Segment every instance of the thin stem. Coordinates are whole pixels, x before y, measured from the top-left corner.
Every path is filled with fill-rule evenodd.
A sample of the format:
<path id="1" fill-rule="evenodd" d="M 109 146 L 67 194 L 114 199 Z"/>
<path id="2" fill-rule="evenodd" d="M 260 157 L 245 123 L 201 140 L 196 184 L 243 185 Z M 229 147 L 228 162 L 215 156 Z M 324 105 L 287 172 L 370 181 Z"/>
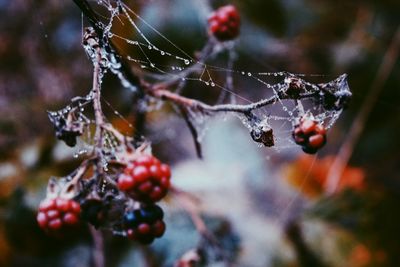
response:
<path id="1" fill-rule="evenodd" d="M 178 106 L 178 108 L 188 127 L 191 133 L 195 147 L 198 158 L 202 159 L 202 151 L 201 144 L 198 139 L 198 133 L 194 125 L 190 119 L 187 111 L 183 106 Z"/>
<path id="2" fill-rule="evenodd" d="M 104 247 L 104 239 L 101 231 L 97 231 L 93 226 L 89 226 L 90 232 L 92 237 L 93 245 L 93 252 L 92 257 L 93 263 L 93 267 L 105 267 Z"/>
<path id="3" fill-rule="evenodd" d="M 254 110 L 274 103 L 280 100 L 285 99 L 291 99 L 291 97 L 285 95 L 279 96 L 275 95 L 269 98 L 263 99 L 257 102 L 245 105 L 226 104 L 216 105 L 209 105 L 203 102 L 193 99 L 185 97 L 164 89 L 151 89 L 146 92 L 154 97 L 164 100 L 167 100 L 182 106 L 184 106 L 202 111 L 209 112 L 233 112 L 246 114 Z M 315 93 L 314 92 L 300 95 L 299 99 L 314 97 Z"/>
<path id="4" fill-rule="evenodd" d="M 96 59 L 93 63 L 94 65 L 93 86 L 92 91 L 95 120 L 96 129 L 94 139 L 95 144 L 94 153 L 97 158 L 97 170 L 99 174 L 103 174 L 103 168 L 102 164 L 103 152 L 102 148 L 103 146 L 103 129 L 102 125 L 104 125 L 104 118 L 101 105 L 101 68 L 100 64 L 101 58 L 101 53 L 100 48 L 97 48 L 96 55 Z"/>
<path id="5" fill-rule="evenodd" d="M 377 100 L 379 95 L 383 89 L 385 83 L 393 69 L 399 54 L 400 44 L 400 28 L 399 26 L 388 49 L 385 54 L 376 76 L 373 82 L 369 93 L 365 100 L 350 129 L 346 139 L 340 149 L 328 173 L 327 179 L 326 192 L 329 195 L 333 194 L 336 190 L 342 175 L 354 150 L 354 148 L 360 136 L 363 131 L 368 118 Z"/>

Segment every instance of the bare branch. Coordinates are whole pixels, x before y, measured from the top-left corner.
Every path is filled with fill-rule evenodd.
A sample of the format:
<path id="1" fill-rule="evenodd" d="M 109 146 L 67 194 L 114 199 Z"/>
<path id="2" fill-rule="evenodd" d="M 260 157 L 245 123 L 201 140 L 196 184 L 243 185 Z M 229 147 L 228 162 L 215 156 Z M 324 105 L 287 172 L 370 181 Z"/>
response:
<path id="1" fill-rule="evenodd" d="M 195 145 L 197 156 L 201 159 L 203 158 L 202 154 L 202 150 L 201 145 L 198 139 L 198 133 L 196 129 L 190 119 L 187 111 L 183 106 L 178 106 L 178 108 L 188 127 L 190 131 Z"/>

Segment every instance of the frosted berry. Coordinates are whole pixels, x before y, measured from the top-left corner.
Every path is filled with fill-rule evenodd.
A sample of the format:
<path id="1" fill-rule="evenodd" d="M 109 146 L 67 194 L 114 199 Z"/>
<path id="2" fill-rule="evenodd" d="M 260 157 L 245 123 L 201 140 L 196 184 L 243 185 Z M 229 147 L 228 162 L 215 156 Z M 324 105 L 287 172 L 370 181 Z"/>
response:
<path id="1" fill-rule="evenodd" d="M 209 26 L 209 32 L 214 36 L 220 41 L 227 41 L 232 40 L 238 36 L 240 27 L 240 16 L 235 6 L 231 5 L 226 5 L 214 11 L 211 15 L 208 20 Z"/>
<path id="2" fill-rule="evenodd" d="M 79 224 L 79 220 L 80 214 L 81 209 L 79 203 L 73 200 L 60 198 L 54 198 L 52 199 L 46 199 L 41 202 L 39 206 L 39 210 L 37 216 L 37 221 L 40 227 L 45 231 L 54 233 L 64 229 L 73 227 Z"/>
<path id="3" fill-rule="evenodd" d="M 166 228 L 165 224 L 163 220 L 163 211 L 159 206 L 155 205 L 146 205 L 139 209 L 127 211 L 124 215 L 123 220 L 123 227 L 127 235 L 127 237 L 140 243 L 145 244 L 149 244 L 153 242 L 155 238 L 161 237 L 164 233 Z"/>
<path id="4" fill-rule="evenodd" d="M 134 161 L 129 163 L 122 174 L 118 177 L 118 185 L 119 189 L 128 193 L 134 200 L 145 202 L 156 202 L 162 199 L 167 193 L 170 186 L 170 178 L 171 174 L 169 166 L 160 162 L 157 158 L 149 155 L 142 155 Z"/>
<path id="5" fill-rule="evenodd" d="M 326 131 L 324 127 L 320 124 L 313 120 L 309 119 L 302 119 L 298 125 L 294 127 L 293 133 L 293 137 L 295 141 L 298 145 L 302 146 L 302 150 L 306 153 L 311 154 L 315 154 L 319 149 L 325 145 L 326 141 Z"/>

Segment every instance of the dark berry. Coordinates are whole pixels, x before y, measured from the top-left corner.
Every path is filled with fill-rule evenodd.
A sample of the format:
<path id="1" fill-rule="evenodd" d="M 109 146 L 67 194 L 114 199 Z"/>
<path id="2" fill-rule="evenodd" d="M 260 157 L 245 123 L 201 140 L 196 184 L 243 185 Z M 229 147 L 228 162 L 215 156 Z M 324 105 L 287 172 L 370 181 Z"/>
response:
<path id="1" fill-rule="evenodd" d="M 123 173 L 118 177 L 118 185 L 119 189 L 128 193 L 133 199 L 147 203 L 156 202 L 162 199 L 167 193 L 170 187 L 170 178 L 171 174 L 169 166 L 160 162 L 157 158 L 149 155 L 142 155 L 132 162 L 128 164 Z"/>
<path id="2" fill-rule="evenodd" d="M 88 222 L 97 228 L 98 227 L 105 223 L 105 222 L 107 218 L 107 214 L 108 206 L 102 200 L 98 199 L 87 199 L 82 202 L 81 207 L 82 211 L 81 216 L 82 219 Z M 75 204 L 71 204 L 72 208 L 74 208 Z"/>
<path id="3" fill-rule="evenodd" d="M 129 228 L 130 227 L 135 227 L 141 222 L 140 218 L 140 214 L 136 213 L 132 211 L 128 211 L 130 212 L 125 213 L 123 220 L 124 227 L 125 226 Z"/>
<path id="4" fill-rule="evenodd" d="M 326 131 L 324 127 L 320 124 L 313 120 L 303 118 L 298 125 L 296 125 L 293 131 L 293 137 L 295 142 L 302 147 L 302 150 L 306 153 L 310 154 L 314 154 L 321 148 L 325 145 L 327 139 L 326 136 Z"/>
<path id="5" fill-rule="evenodd" d="M 128 238 L 136 241 L 142 244 L 149 244 L 153 242 L 155 238 L 160 238 L 164 233 L 166 228 L 165 224 L 163 220 L 163 211 L 159 206 L 155 205 L 147 205 L 143 206 L 139 209 L 127 211 L 124 215 L 122 224 Z"/>
<path id="6" fill-rule="evenodd" d="M 155 205 L 150 205 L 152 206 L 145 206 L 140 209 L 140 214 L 144 221 L 149 222 L 150 222 L 163 219 L 164 214 L 162 210 L 159 206 Z"/>
<path id="7" fill-rule="evenodd" d="M 222 41 L 227 41 L 232 40 L 238 36 L 240 27 L 240 16 L 235 6 L 231 5 L 228 5 L 221 7 L 214 11 L 211 15 L 208 20 L 209 26 L 209 33 L 216 37 L 217 40 Z"/>
<path id="8" fill-rule="evenodd" d="M 299 98 L 301 92 L 304 91 L 305 87 L 305 86 L 302 80 L 296 77 L 291 76 L 284 79 L 286 80 L 284 81 L 287 85 L 287 87 L 284 93 L 291 98 L 295 99 Z"/>
<path id="9" fill-rule="evenodd" d="M 69 199 L 57 198 L 51 199 L 46 199 L 41 202 L 39 206 L 39 210 L 37 216 L 37 221 L 40 227 L 44 230 L 51 233 L 55 233 L 65 229 L 77 226 L 79 223 L 80 212 L 81 212 L 79 203 L 78 203 L 73 200 Z"/>
<path id="10" fill-rule="evenodd" d="M 252 138 L 255 142 L 261 143 L 268 147 L 270 147 L 274 146 L 274 137 L 272 128 L 260 125 L 261 126 L 256 126 L 255 128 L 251 130 L 250 134 Z"/>
<path id="11" fill-rule="evenodd" d="M 59 113 L 53 112 L 49 112 L 48 115 L 50 120 L 53 124 L 55 130 L 56 136 L 58 139 L 64 141 L 67 145 L 72 147 L 76 145 L 76 138 L 82 135 L 84 128 L 83 123 L 81 122 L 68 119 L 67 120 L 62 117 Z"/>

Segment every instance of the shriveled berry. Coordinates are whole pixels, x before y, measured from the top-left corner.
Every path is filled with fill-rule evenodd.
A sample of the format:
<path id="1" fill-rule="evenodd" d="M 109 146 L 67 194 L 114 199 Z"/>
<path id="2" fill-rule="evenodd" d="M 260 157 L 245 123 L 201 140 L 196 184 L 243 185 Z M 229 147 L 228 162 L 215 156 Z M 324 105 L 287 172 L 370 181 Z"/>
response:
<path id="1" fill-rule="evenodd" d="M 80 208 L 80 204 L 70 199 L 64 199 L 57 197 L 59 198 L 46 199 L 41 202 L 39 206 L 39 211 L 37 215 L 37 221 L 40 227 L 41 228 L 46 231 L 52 233 L 58 232 L 69 227 L 75 226 L 79 224 Z"/>
<path id="2" fill-rule="evenodd" d="M 232 40 L 238 36 L 240 28 L 240 16 L 238 11 L 235 6 L 231 5 L 226 5 L 214 11 L 211 15 L 208 20 L 209 26 L 209 31 L 217 40 L 222 41 L 227 41 Z"/>
<path id="3" fill-rule="evenodd" d="M 285 80 L 284 80 L 287 85 L 287 89 L 284 92 L 286 95 L 292 98 L 297 99 L 300 95 L 301 92 L 304 91 L 305 87 L 301 79 L 298 78 L 294 76 L 288 76 L 290 77 L 286 77 Z"/>
<path id="4" fill-rule="evenodd" d="M 170 178 L 171 174 L 169 166 L 165 164 L 161 164 L 159 160 L 152 156 L 148 155 L 142 155 L 134 161 L 130 162 L 119 177 L 118 180 L 118 186 L 120 190 L 126 192 L 129 196 L 138 201 L 149 203 L 156 202 L 162 199 L 167 193 L 170 186 Z"/>
<path id="5" fill-rule="evenodd" d="M 109 209 L 109 207 L 106 202 L 101 199 L 93 198 L 88 198 L 90 199 L 85 199 L 81 204 L 81 206 L 77 205 L 77 207 L 75 207 L 74 203 L 71 204 L 72 210 L 76 212 L 82 210 L 81 213 L 81 219 L 88 222 L 97 228 L 105 223 L 106 223 L 107 217 L 107 213 Z"/>

